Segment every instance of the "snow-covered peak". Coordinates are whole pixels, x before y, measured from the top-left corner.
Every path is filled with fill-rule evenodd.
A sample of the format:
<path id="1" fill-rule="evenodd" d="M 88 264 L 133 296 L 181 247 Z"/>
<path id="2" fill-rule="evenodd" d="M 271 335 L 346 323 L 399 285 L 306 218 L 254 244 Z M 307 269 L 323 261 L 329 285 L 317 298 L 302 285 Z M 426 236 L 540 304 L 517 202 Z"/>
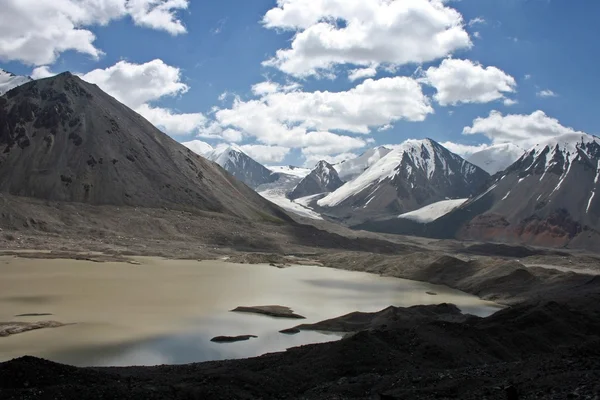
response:
<path id="1" fill-rule="evenodd" d="M 318 204 L 323 207 L 333 207 L 338 205 L 368 188 L 376 186 L 380 182 L 393 179 L 400 173 L 405 180 L 410 180 L 418 170 L 430 180 L 436 175 L 440 176 L 461 175 L 466 178 L 480 170 L 457 155 L 451 152 L 436 142 L 430 139 L 416 140 L 410 139 L 397 146 L 369 168 L 362 174 L 319 201 Z"/>
<path id="2" fill-rule="evenodd" d="M 344 161 L 334 165 L 334 167 L 338 173 L 339 177 L 343 180 L 348 181 L 353 179 L 362 173 L 377 162 L 393 150 L 384 146 L 380 146 L 375 148 L 368 150 L 356 158 Z"/>
<path id="3" fill-rule="evenodd" d="M 313 171 L 316 178 L 320 181 L 323 186 L 327 186 L 332 179 L 339 179 L 337 172 L 332 165 L 327 162 L 322 160 L 318 162 Z"/>
<path id="4" fill-rule="evenodd" d="M 0 96 L 12 89 L 16 87 L 31 81 L 33 80 L 30 77 L 26 76 L 19 76 L 11 73 L 0 68 Z"/>
<path id="5" fill-rule="evenodd" d="M 572 133 L 546 139 L 536 145 L 524 154 L 517 162 L 520 168 L 525 171 L 531 173 L 535 172 L 545 174 L 554 170 L 563 172 L 564 173 L 568 172 L 573 162 L 582 157 L 587 159 L 598 160 L 600 157 L 600 138 L 592 135 L 581 133 Z"/>
<path id="6" fill-rule="evenodd" d="M 239 147 L 235 146 L 229 146 L 223 149 L 216 149 L 211 152 L 207 154 L 207 158 L 220 165 L 224 167 L 229 162 L 236 164 L 243 161 L 245 158 L 249 158 Z"/>
<path id="7" fill-rule="evenodd" d="M 473 154 L 466 158 L 471 163 L 481 168 L 492 175 L 507 168 L 520 158 L 526 151 L 522 148 L 511 143 L 505 143 L 490 146 Z"/>
<path id="8" fill-rule="evenodd" d="M 282 174 L 291 175 L 296 177 L 303 178 L 307 176 L 311 171 L 310 169 L 306 168 L 298 167 L 289 165 L 291 166 L 267 166 L 268 169 L 275 173 Z"/>
<path id="9" fill-rule="evenodd" d="M 197 154 L 203 156 L 205 156 L 215 150 L 214 149 L 210 144 L 199 140 L 192 140 L 194 141 L 184 142 L 182 144 Z"/>

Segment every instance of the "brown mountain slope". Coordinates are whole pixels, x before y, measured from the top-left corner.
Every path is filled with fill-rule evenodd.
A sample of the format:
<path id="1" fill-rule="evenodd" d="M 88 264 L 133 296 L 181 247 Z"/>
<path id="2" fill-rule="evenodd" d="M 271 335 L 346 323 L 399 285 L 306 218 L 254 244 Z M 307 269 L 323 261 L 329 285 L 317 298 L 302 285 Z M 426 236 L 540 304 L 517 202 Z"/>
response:
<path id="1" fill-rule="evenodd" d="M 276 218 L 288 220 L 288 216 L 277 207 L 268 202 L 213 163 L 195 154 L 157 129 L 145 119 L 98 88 L 69 73 L 65 73 L 55 77 L 25 84 L 0 97 L 0 192 L 55 201 L 81 202 L 96 205 L 122 205 L 148 207 L 191 208 L 250 218 L 263 217 L 265 213 Z"/>

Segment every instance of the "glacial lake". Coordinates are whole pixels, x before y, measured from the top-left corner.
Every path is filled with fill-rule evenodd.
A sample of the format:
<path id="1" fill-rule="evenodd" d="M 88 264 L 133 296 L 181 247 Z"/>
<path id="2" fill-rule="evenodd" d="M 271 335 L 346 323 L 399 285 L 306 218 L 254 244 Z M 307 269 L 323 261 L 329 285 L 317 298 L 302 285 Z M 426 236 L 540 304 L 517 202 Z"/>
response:
<path id="1" fill-rule="evenodd" d="M 267 265 L 234 264 L 223 261 L 184 261 L 145 257 L 136 259 L 141 265 L 122 263 L 94 263 L 89 261 L 28 259 L 1 256 L 0 264 L 0 321 L 18 321 L 29 322 L 50 320 L 74 324 L 58 328 L 44 329 L 0 338 L 0 362 L 25 355 L 30 355 L 79 366 L 114 366 L 179 364 L 256 356 L 306 344 L 338 340 L 342 334 L 303 332 L 296 335 L 284 335 L 278 331 L 304 323 L 313 323 L 356 311 L 375 312 L 390 306 L 408 306 L 424 304 L 454 303 L 465 312 L 480 316 L 487 316 L 499 310 L 500 306 L 465 293 L 442 286 L 363 273 L 309 266 L 297 266 L 281 269 Z M 308 318 L 304 320 L 278 319 L 260 315 L 229 312 L 238 306 L 256 306 L 283 305 Z M 222 336 L 257 335 L 257 339 L 234 343 L 212 343 L 211 337 Z M 52 313 L 42 317 L 15 317 L 16 314 Z M 425 292 L 436 292 L 435 297 Z"/>

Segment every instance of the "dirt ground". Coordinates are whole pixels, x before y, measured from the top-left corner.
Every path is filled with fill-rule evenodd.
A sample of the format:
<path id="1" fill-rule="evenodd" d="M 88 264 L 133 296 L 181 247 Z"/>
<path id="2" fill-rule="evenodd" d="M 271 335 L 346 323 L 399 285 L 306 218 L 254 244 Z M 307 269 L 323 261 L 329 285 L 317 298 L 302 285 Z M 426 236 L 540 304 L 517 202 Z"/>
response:
<path id="1" fill-rule="evenodd" d="M 594 254 L 565 250 L 555 250 L 390 236 L 351 231 L 321 222 L 319 226 L 284 226 L 274 223 L 243 223 L 227 218 L 162 210 L 99 208 L 94 215 L 79 209 L 65 208 L 48 215 L 48 205 L 33 202 L 30 219 L 42 211 L 45 219 L 54 221 L 42 227 L 15 215 L 1 217 L 0 247 L 3 253 L 21 257 L 58 258 L 81 258 L 100 262 L 113 260 L 126 261 L 133 255 L 151 255 L 171 258 L 202 259 L 229 257 L 230 262 L 267 263 L 282 267 L 296 262 L 443 284 L 511 307 L 487 318 L 442 320 L 422 317 L 384 321 L 335 343 L 310 345 L 252 359 L 203 363 L 180 366 L 113 368 L 73 368 L 33 358 L 23 358 L 0 365 L 0 399 L 280 399 L 599 399 L 600 391 L 600 259 Z"/>

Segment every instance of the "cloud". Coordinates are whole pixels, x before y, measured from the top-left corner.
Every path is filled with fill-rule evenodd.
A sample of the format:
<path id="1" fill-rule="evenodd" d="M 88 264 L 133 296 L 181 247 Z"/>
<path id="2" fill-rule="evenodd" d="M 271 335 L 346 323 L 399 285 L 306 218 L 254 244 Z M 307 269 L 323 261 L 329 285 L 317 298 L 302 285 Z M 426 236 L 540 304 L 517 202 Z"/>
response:
<path id="1" fill-rule="evenodd" d="M 361 79 L 374 77 L 377 75 L 377 71 L 376 67 L 368 67 L 370 68 L 365 68 L 349 70 L 348 73 L 348 79 L 351 81 L 355 81 Z"/>
<path id="2" fill-rule="evenodd" d="M 313 92 L 289 91 L 274 82 L 266 82 L 253 86 L 253 91 L 259 97 L 245 101 L 239 98 L 235 98 L 231 107 L 218 109 L 214 112 L 212 121 L 200 130 L 200 137 L 225 140 L 225 132 L 230 128 L 243 133 L 245 137 L 255 139 L 261 144 L 291 148 L 301 148 L 304 155 L 316 154 L 333 155 L 350 152 L 366 146 L 368 139 L 353 137 L 331 132 L 341 131 L 367 135 L 373 129 L 386 126 L 398 120 L 423 121 L 433 110 L 417 81 L 407 77 L 395 77 L 376 80 L 369 79 L 349 90 L 339 92 L 319 91 Z"/>
<path id="3" fill-rule="evenodd" d="M 206 122 L 206 117 L 200 113 L 187 113 L 179 114 L 175 113 L 171 110 L 165 108 L 153 107 L 147 104 L 143 104 L 135 110 L 158 128 L 172 135 L 184 135 L 189 133 L 201 126 Z"/>
<path id="4" fill-rule="evenodd" d="M 532 77 L 532 75 L 530 74 L 526 74 L 525 76 L 524 74 L 524 79 L 526 80 L 530 80 Z"/>
<path id="5" fill-rule="evenodd" d="M 164 96 L 175 96 L 186 92 L 190 89 L 186 84 L 182 83 L 179 69 L 168 65 L 158 58 L 154 60 L 143 64 L 137 64 L 121 61 L 114 65 L 105 69 L 97 69 L 82 75 L 81 78 L 89 82 L 96 84 L 122 102 L 134 109 L 150 101 L 156 100 Z"/>
<path id="6" fill-rule="evenodd" d="M 552 90 L 546 89 L 547 90 L 542 90 L 536 93 L 537 96 L 542 98 L 557 97 L 558 95 L 554 92 Z"/>
<path id="7" fill-rule="evenodd" d="M 177 11 L 188 7 L 189 0 L 3 0 L 0 16 L 0 60 L 19 61 L 31 65 L 46 65 L 54 63 L 60 54 L 70 50 L 89 55 L 93 58 L 98 58 L 104 53 L 94 45 L 96 39 L 93 32 L 85 28 L 97 25 L 106 25 L 113 20 L 129 16 L 136 25 L 169 32 L 174 35 L 184 33 L 186 29 L 176 15 Z"/>
<path id="8" fill-rule="evenodd" d="M 428 62 L 451 54 L 457 50 L 470 48 L 472 44 L 468 34 L 465 30 L 462 15 L 456 10 L 445 5 L 443 0 L 408 0 L 400 1 L 378 0 L 277 0 L 277 7 L 271 9 L 262 17 L 265 28 L 295 32 L 290 48 L 278 50 L 273 58 L 265 61 L 264 65 L 274 67 L 290 75 L 298 77 L 335 75 L 335 66 L 347 64 L 368 67 L 374 64 L 387 64 L 398 66 L 410 63 Z"/>
<path id="9" fill-rule="evenodd" d="M 505 98 L 503 102 L 504 105 L 507 106 L 511 106 L 519 103 L 518 102 L 518 101 L 513 99 L 507 98 Z"/>
<path id="10" fill-rule="evenodd" d="M 494 144 L 503 143 L 512 143 L 524 148 L 528 148 L 546 139 L 567 134 L 584 134 L 584 132 L 577 131 L 570 127 L 563 126 L 557 119 L 549 117 L 542 111 L 538 110 L 529 115 L 515 114 L 510 114 L 505 116 L 500 112 L 495 110 L 490 112 L 488 117 L 481 117 L 474 120 L 472 126 L 463 128 L 463 134 L 470 135 L 481 134 L 491 139 Z"/>
<path id="11" fill-rule="evenodd" d="M 173 97 L 187 92 L 189 88 L 185 83 L 181 82 L 181 74 L 178 68 L 165 64 L 162 60 L 158 59 L 142 64 L 137 64 L 121 61 L 114 65 L 105 69 L 96 69 L 80 76 L 87 82 L 96 84 L 103 90 L 139 113 L 159 128 L 172 135 L 180 135 L 192 132 L 205 124 L 206 118 L 202 113 L 179 114 L 165 108 L 155 107 L 149 104 L 164 97 Z"/>
<path id="12" fill-rule="evenodd" d="M 478 17 L 471 19 L 467 24 L 471 27 L 475 25 L 482 24 L 486 24 L 486 20 L 482 17 Z"/>
<path id="13" fill-rule="evenodd" d="M 461 103 L 485 103 L 505 98 L 505 93 L 515 93 L 516 83 L 514 78 L 496 67 L 491 66 L 485 67 L 470 60 L 464 60 L 448 58 L 442 61 L 439 67 L 431 67 L 424 71 L 422 81 L 436 88 L 437 92 L 433 97 L 441 106 L 455 105 Z"/>
<path id="14" fill-rule="evenodd" d="M 285 147 L 277 146 L 271 146 L 250 144 L 248 145 L 243 145 L 239 146 L 244 152 L 252 158 L 261 163 L 275 163 L 282 162 L 289 153 L 290 149 Z"/>
<path id="15" fill-rule="evenodd" d="M 36 80 L 51 77 L 56 75 L 56 73 L 52 72 L 48 66 L 39 66 L 41 67 L 34 68 L 30 76 L 32 79 Z"/>
<path id="16" fill-rule="evenodd" d="M 479 151 L 487 149 L 490 146 L 486 144 L 474 145 L 468 145 L 460 144 L 448 141 L 440 144 L 445 147 L 452 152 L 461 156 L 465 158 Z"/>

